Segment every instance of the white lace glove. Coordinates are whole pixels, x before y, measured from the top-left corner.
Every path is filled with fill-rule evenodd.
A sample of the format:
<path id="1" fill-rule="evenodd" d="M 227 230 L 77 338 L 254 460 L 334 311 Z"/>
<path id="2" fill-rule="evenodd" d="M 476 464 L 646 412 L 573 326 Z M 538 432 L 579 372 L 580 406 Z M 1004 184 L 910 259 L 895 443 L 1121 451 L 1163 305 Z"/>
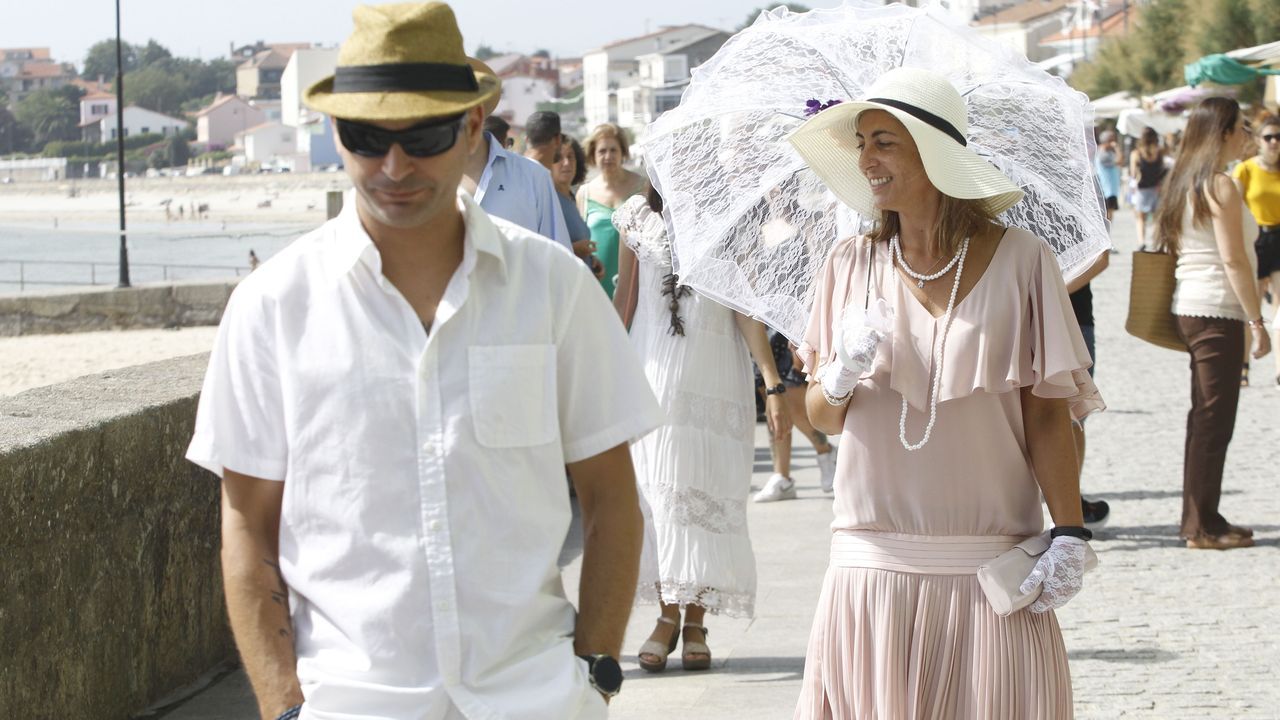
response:
<path id="1" fill-rule="evenodd" d="M 839 362 L 829 364 L 821 374 L 820 381 L 830 397 L 843 397 L 853 390 L 862 374 L 869 370 L 874 362 L 879 344 L 887 335 L 891 327 L 893 315 L 892 307 L 881 297 L 865 311 L 855 307 L 846 308 L 841 318 L 833 326 L 833 344 Z"/>
<path id="2" fill-rule="evenodd" d="M 1068 536 L 1059 536 L 1053 540 L 1048 550 L 1042 554 L 1032 571 L 1020 587 L 1020 593 L 1031 593 L 1037 585 L 1042 586 L 1042 593 L 1028 608 L 1035 614 L 1062 607 L 1082 589 L 1085 566 L 1085 555 L 1086 541 L 1080 538 Z"/>

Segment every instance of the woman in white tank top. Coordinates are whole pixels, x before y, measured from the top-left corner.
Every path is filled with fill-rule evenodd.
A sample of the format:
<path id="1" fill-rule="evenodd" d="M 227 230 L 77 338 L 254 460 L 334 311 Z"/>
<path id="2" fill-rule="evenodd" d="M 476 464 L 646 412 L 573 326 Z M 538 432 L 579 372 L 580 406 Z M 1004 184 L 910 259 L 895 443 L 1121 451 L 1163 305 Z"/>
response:
<path id="1" fill-rule="evenodd" d="M 1238 403 L 1246 324 L 1253 327 L 1252 357 L 1263 358 L 1271 349 L 1263 324 L 1255 277 L 1256 261 L 1253 242 L 1259 230 L 1233 181 L 1222 170 L 1241 154 L 1247 137 L 1238 103 L 1226 98 L 1208 98 L 1192 110 L 1184 136 L 1182 150 L 1166 182 L 1166 198 L 1156 215 L 1156 243 L 1177 255 L 1176 286 L 1172 308 L 1179 335 L 1189 348 L 1192 379 L 1192 405 L 1187 426 L 1181 534 L 1189 548 L 1218 550 L 1253 546 L 1252 529 L 1229 523 L 1219 511 L 1226 452 L 1233 431 Z"/>

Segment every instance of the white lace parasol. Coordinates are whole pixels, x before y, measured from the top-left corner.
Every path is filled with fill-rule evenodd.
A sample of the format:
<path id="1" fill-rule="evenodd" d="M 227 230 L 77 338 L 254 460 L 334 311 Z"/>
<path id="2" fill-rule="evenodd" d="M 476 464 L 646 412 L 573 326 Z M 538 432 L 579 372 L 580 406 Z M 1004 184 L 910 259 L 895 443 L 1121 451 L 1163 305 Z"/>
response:
<path id="1" fill-rule="evenodd" d="M 947 76 L 966 100 L 970 148 L 993 163 L 1025 191 L 1027 197 L 1001 216 L 1002 223 L 1028 229 L 1050 243 L 1068 280 L 1081 272 L 1110 245 L 1101 196 L 1092 172 L 1093 116 L 1087 97 L 1029 63 L 1024 56 L 935 10 L 851 1 L 839 8 L 796 14 L 782 8 L 762 13 L 755 23 L 729 40 L 714 57 L 695 70 L 680 105 L 651 124 L 643 141 L 649 175 L 663 196 L 680 281 L 735 309 L 759 318 L 799 343 L 812 301 L 813 281 L 835 240 L 867 227 L 866 222 L 838 202 L 785 139 L 805 120 L 806 102 L 857 99 L 881 73 L 898 66 L 924 67 Z"/>

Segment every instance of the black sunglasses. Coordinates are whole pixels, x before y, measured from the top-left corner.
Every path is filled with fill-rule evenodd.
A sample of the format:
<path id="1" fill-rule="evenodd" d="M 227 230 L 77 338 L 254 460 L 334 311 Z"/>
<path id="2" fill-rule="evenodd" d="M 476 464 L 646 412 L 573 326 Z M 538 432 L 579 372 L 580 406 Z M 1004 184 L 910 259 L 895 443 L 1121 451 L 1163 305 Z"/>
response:
<path id="1" fill-rule="evenodd" d="M 455 145 L 465 114 L 443 120 L 434 119 L 399 131 L 394 131 L 367 124 L 338 118 L 336 124 L 340 142 L 351 152 L 362 157 L 377 158 L 385 156 L 393 144 L 398 144 L 407 155 L 417 158 L 426 158 L 446 152 Z"/>
<path id="2" fill-rule="evenodd" d="M 1280 134 L 1264 134 L 1260 136 L 1263 142 L 1275 142 L 1280 141 Z"/>

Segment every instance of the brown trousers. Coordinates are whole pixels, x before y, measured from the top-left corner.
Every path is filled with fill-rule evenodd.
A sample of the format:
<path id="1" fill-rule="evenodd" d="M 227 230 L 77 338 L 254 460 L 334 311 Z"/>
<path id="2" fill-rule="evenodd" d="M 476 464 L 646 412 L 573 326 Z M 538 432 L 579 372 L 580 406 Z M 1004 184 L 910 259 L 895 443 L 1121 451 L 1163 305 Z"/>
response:
<path id="1" fill-rule="evenodd" d="M 1199 533 L 1219 535 L 1227 531 L 1228 521 L 1218 512 L 1227 449 L 1233 434 L 1239 400 L 1245 323 L 1236 320 L 1182 316 L 1175 316 L 1177 333 L 1190 349 L 1191 387 L 1192 406 L 1188 416 L 1184 455 L 1184 479 L 1181 535 L 1188 539 Z"/>

